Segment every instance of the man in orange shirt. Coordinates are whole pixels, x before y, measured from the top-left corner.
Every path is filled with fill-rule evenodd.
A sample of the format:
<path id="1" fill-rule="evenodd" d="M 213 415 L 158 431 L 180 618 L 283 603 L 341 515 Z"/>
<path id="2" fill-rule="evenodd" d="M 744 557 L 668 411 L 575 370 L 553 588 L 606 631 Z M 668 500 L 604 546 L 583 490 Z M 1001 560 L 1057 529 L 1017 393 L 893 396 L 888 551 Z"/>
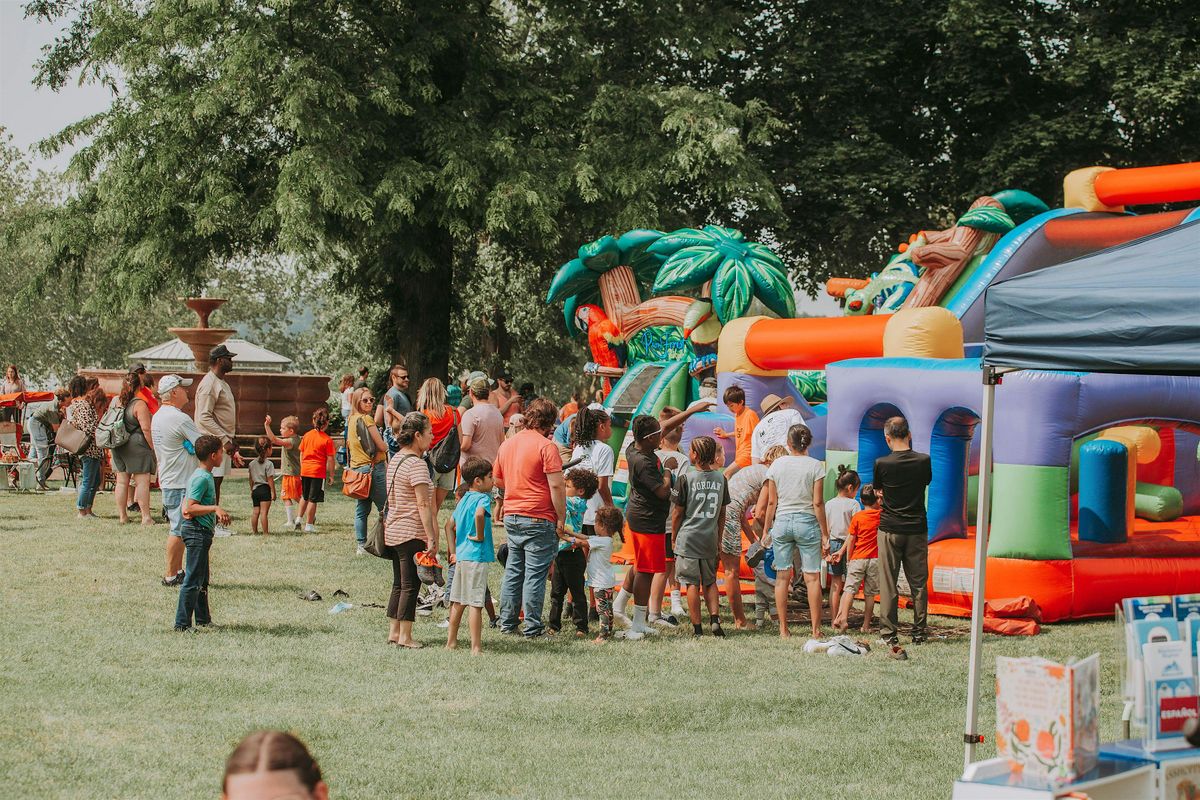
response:
<path id="1" fill-rule="evenodd" d="M 744 390 L 737 386 L 731 386 L 724 392 L 723 401 L 735 418 L 735 427 L 732 433 L 726 431 L 722 428 L 714 428 L 714 434 L 723 439 L 733 438 L 735 442 L 735 462 L 727 467 L 724 474 L 727 480 L 740 469 L 752 465 L 752 434 L 759 421 L 759 416 L 746 406 Z"/>

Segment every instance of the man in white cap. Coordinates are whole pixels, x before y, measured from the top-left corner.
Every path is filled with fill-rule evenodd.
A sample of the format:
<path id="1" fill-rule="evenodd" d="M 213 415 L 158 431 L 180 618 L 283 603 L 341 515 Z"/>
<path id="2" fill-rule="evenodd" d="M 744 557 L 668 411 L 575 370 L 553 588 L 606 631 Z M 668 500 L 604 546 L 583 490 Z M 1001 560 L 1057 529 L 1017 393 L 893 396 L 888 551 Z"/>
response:
<path id="1" fill-rule="evenodd" d="M 242 467 L 246 463 L 237 450 L 235 441 L 236 421 L 236 402 L 231 388 L 223 377 L 234 369 L 233 360 L 236 356 L 222 343 L 211 350 L 209 358 L 210 370 L 200 381 L 195 394 L 195 423 L 201 433 L 212 435 L 221 440 L 226 455 L 221 465 L 212 470 L 216 491 L 216 504 L 220 504 L 221 485 L 224 477 L 235 467 Z M 229 531 L 218 524 L 215 535 L 228 535 Z"/>
<path id="2" fill-rule="evenodd" d="M 800 412 L 794 408 L 794 400 L 791 396 L 783 397 L 773 393 L 765 395 L 760 405 L 761 417 L 752 434 L 751 443 L 751 461 L 755 464 L 762 463 L 765 452 L 775 445 L 786 446 L 788 433 L 791 427 L 796 424 L 807 426 Z"/>
<path id="3" fill-rule="evenodd" d="M 187 389 L 194 381 L 170 373 L 159 380 L 157 392 L 162 406 L 153 414 L 151 430 L 157 462 L 158 481 L 162 494 L 163 506 L 169 521 L 169 527 L 166 550 L 166 571 L 162 580 L 163 586 L 179 586 L 182 582 L 185 547 L 182 537 L 182 500 L 192 474 L 198 465 L 193 446 L 201 434 L 191 418 L 181 410 L 189 403 Z"/>

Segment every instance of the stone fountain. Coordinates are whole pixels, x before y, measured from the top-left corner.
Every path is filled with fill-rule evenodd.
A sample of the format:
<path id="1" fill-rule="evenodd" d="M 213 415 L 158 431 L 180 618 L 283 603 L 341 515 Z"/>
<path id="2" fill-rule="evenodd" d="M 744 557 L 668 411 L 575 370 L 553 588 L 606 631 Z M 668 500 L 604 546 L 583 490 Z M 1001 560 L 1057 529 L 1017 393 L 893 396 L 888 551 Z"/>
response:
<path id="1" fill-rule="evenodd" d="M 236 332 L 234 329 L 218 328 L 209 328 L 208 319 L 212 312 L 228 301 L 223 298 L 212 298 L 196 297 L 183 299 L 184 304 L 198 315 L 199 326 L 190 328 L 171 328 L 167 330 L 188 346 L 192 353 L 198 371 L 202 373 L 207 371 L 210 350 L 226 340 Z"/>

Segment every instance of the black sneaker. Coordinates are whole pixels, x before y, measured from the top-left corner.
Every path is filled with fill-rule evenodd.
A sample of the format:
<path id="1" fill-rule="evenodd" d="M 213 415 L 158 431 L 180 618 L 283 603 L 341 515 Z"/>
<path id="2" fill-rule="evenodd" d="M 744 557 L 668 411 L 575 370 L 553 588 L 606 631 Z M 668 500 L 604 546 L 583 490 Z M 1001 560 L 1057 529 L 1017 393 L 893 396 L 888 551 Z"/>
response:
<path id="1" fill-rule="evenodd" d="M 183 581 L 183 573 L 181 572 L 169 579 L 167 578 L 161 578 L 161 585 L 165 587 L 176 587 L 181 585 Z"/>
<path id="2" fill-rule="evenodd" d="M 718 624 L 711 627 L 711 632 L 713 636 L 721 638 L 726 638 L 726 635 L 721 625 Z"/>
<path id="3" fill-rule="evenodd" d="M 912 645 L 918 645 L 926 643 L 928 641 L 928 637 L 926 633 L 923 632 L 919 633 L 914 633 L 911 638 Z"/>

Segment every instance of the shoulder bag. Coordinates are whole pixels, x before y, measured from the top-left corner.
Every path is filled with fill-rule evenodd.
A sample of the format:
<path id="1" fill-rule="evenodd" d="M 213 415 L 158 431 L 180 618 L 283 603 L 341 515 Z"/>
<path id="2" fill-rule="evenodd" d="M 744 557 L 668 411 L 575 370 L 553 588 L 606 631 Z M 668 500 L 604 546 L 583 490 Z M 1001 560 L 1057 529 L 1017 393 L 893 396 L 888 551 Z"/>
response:
<path id="1" fill-rule="evenodd" d="M 59 426 L 55 438 L 55 444 L 57 448 L 74 456 L 82 455 L 90 446 L 92 437 L 85 433 L 74 425 L 71 421 L 64 420 Z"/>
<path id="2" fill-rule="evenodd" d="M 96 444 L 102 448 L 111 450 L 119 448 L 128 442 L 130 438 L 130 433 L 125 423 L 124 414 L 124 406 L 114 402 L 107 410 L 98 423 L 95 438 Z"/>
<path id="3" fill-rule="evenodd" d="M 457 467 L 461 453 L 457 427 L 458 423 L 458 417 L 457 410 L 452 410 L 452 423 L 446 435 L 428 452 L 428 460 L 436 472 L 443 474 L 454 471 Z"/>
<path id="4" fill-rule="evenodd" d="M 390 559 L 384 539 L 385 523 L 389 508 L 385 505 L 383 511 L 377 515 L 368 533 L 367 541 L 364 546 L 367 553 L 380 558 Z M 415 457 L 409 453 L 399 459 L 389 478 L 389 485 L 395 480 L 398 469 L 407 459 Z"/>

